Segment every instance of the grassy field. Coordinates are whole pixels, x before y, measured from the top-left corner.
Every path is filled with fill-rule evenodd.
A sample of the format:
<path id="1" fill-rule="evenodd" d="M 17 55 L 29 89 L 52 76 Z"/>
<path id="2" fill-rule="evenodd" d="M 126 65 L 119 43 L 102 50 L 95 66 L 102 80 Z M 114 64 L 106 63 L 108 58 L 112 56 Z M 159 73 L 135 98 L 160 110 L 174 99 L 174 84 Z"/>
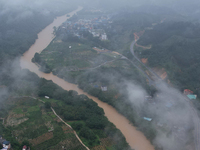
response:
<path id="1" fill-rule="evenodd" d="M 69 42 L 63 42 L 56 39 L 54 39 L 54 41 L 45 49 L 44 49 L 40 55 L 41 59 L 53 70 L 53 69 L 64 68 L 68 71 L 81 69 L 94 67 L 104 62 L 104 61 L 108 61 L 113 59 L 113 56 L 99 54 L 89 46 L 84 44 Z M 68 47 L 71 46 L 71 48 Z"/>

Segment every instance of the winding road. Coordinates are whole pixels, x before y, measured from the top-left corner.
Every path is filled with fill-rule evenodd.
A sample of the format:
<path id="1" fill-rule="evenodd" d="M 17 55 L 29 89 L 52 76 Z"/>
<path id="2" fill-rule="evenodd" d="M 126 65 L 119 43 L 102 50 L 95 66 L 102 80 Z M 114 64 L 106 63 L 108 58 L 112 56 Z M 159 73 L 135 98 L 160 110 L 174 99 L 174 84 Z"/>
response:
<path id="1" fill-rule="evenodd" d="M 194 141 L 195 146 L 195 150 L 200 150 L 200 119 L 198 115 L 197 111 L 193 105 L 193 104 L 190 100 L 189 98 L 185 98 L 184 101 L 189 104 L 188 105 L 189 109 L 193 116 L 194 128 L 195 128 L 194 135 L 195 140 Z M 148 71 L 156 77 L 157 81 L 160 80 L 162 80 L 153 70 L 140 61 L 140 59 L 135 55 L 134 50 L 133 48 L 135 44 L 137 41 L 134 40 L 131 44 L 130 47 L 130 51 L 136 60 L 148 69 Z M 148 80 L 152 82 L 153 83 L 149 85 L 155 85 L 153 80 L 152 80 Z M 144 71 L 140 68 L 139 70 L 143 72 L 144 73 Z M 145 75 L 149 76 L 146 73 L 145 74 Z M 134 65 L 136 65 L 135 63 Z M 139 68 L 138 66 L 137 68 Z M 149 77 L 147 78 L 149 79 Z"/>
<path id="2" fill-rule="evenodd" d="M 101 101 L 97 98 L 86 93 L 83 90 L 79 89 L 77 85 L 69 83 L 62 79 L 52 74 L 53 73 L 47 74 L 40 71 L 39 70 L 38 66 L 32 63 L 31 60 L 34 56 L 36 52 L 39 53 L 48 46 L 53 39 L 54 37 L 53 32 L 53 28 L 54 26 L 58 27 L 59 26 L 65 21 L 69 18 L 66 14 L 62 16 L 58 17 L 50 24 L 39 33 L 38 34 L 38 38 L 35 42 L 29 49 L 29 50 L 24 53 L 20 60 L 20 65 L 22 69 L 28 69 L 32 72 L 36 73 L 39 77 L 44 78 L 48 80 L 52 80 L 53 82 L 61 87 L 65 90 L 74 90 L 78 92 L 78 94 L 83 94 L 87 96 L 98 104 L 98 106 L 102 108 L 104 110 L 105 114 L 109 121 L 113 123 L 122 133 L 126 139 L 127 143 L 131 146 L 132 149 L 139 150 L 153 150 L 155 149 L 153 145 L 149 142 L 142 132 L 138 131 L 126 118 L 116 111 L 116 109 L 106 103 Z M 70 15 L 71 16 L 82 9 L 82 7 L 80 7 L 76 10 L 71 12 Z"/>
<path id="3" fill-rule="evenodd" d="M 146 67 L 144 68 L 147 68 L 149 72 L 157 78 L 157 80 L 162 80 L 153 70 L 140 61 L 140 59 L 135 55 L 134 50 L 133 48 L 137 41 L 134 40 L 131 44 L 130 47 L 130 51 L 134 57 L 138 62 L 144 66 Z"/>

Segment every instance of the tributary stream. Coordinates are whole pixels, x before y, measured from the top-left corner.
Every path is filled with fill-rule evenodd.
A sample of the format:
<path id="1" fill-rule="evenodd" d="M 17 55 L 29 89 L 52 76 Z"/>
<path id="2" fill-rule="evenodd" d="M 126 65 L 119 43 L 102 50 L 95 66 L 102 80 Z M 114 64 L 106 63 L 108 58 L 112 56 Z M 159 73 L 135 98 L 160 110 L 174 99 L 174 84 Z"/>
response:
<path id="1" fill-rule="evenodd" d="M 136 150 L 154 150 L 154 148 L 151 144 L 146 138 L 143 134 L 142 132 L 138 131 L 135 127 L 131 125 L 127 119 L 116 111 L 113 107 L 101 101 L 97 98 L 92 96 L 80 89 L 79 89 L 77 85 L 69 83 L 51 73 L 49 74 L 44 73 L 40 71 L 39 70 L 38 66 L 31 62 L 31 60 L 36 52 L 40 53 L 40 52 L 48 46 L 53 39 L 54 37 L 53 32 L 53 28 L 54 26 L 58 27 L 59 26 L 68 19 L 67 14 L 60 17 L 58 17 L 49 25 L 39 33 L 38 34 L 38 38 L 35 42 L 23 56 L 21 57 L 20 62 L 21 68 L 25 69 L 25 68 L 37 74 L 39 77 L 47 79 L 47 80 L 51 80 L 56 84 L 62 87 L 63 89 L 68 90 L 72 90 L 76 91 L 80 94 L 84 94 L 97 103 L 98 103 L 98 106 L 104 109 L 105 115 L 108 119 L 111 122 L 120 130 L 125 137 L 127 142 L 128 142 L 131 147 L 132 148 Z M 80 6 L 78 9 L 69 13 L 67 13 L 71 16 L 82 9 Z"/>

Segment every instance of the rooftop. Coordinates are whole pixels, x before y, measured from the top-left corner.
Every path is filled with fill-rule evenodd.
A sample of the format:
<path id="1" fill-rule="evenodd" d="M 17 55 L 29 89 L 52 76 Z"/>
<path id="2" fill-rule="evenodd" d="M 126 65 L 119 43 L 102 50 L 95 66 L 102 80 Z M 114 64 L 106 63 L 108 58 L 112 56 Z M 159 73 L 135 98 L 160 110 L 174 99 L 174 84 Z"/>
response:
<path id="1" fill-rule="evenodd" d="M 148 121 L 152 121 L 152 118 L 143 117 L 143 119 Z"/>
<path id="2" fill-rule="evenodd" d="M 188 98 L 192 100 L 192 99 L 196 99 L 197 97 L 197 95 L 194 95 L 190 94 L 186 96 L 188 97 Z"/>
<path id="3" fill-rule="evenodd" d="M 4 141 L 3 144 L 8 145 L 11 143 L 8 141 Z"/>

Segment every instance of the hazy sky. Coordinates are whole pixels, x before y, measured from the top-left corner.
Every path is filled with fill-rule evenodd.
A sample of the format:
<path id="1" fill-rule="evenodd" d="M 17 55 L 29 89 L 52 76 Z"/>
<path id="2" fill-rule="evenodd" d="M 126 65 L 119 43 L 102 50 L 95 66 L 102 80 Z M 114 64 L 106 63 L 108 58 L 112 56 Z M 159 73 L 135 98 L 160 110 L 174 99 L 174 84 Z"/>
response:
<path id="1" fill-rule="evenodd" d="M 160 120 L 160 122 L 166 123 L 169 128 L 189 121 L 190 115 L 187 105 L 183 100 L 184 98 L 182 94 L 177 90 L 173 88 L 169 87 L 163 83 L 160 86 L 158 93 L 162 98 L 155 98 L 161 101 L 159 104 L 160 105 L 148 107 L 150 115 L 154 114 L 156 116 L 153 120 Z M 124 6 L 135 7 L 142 5 L 156 5 L 169 7 L 174 9 L 181 13 L 196 13 L 199 9 L 200 4 L 200 0 L 123 0 L 85 0 L 85 6 L 90 6 L 90 5 L 98 7 L 98 6 L 111 7 L 115 6 L 116 7 Z M 54 4 L 57 3 L 68 2 L 69 4 L 75 1 L 72 0 L 14 0 L 0 0 L 0 16 L 14 11 L 18 13 L 15 18 L 12 18 L 12 20 L 17 19 L 23 19 L 29 17 L 33 14 L 33 11 L 37 10 L 41 11 L 43 15 L 48 15 L 50 11 L 54 11 Z M 145 104 L 144 99 L 144 95 L 146 95 L 146 91 L 139 86 L 133 83 L 128 83 L 127 89 L 127 93 L 130 101 L 134 107 L 137 107 L 139 111 Z M 158 143 L 167 149 L 175 149 L 180 146 L 177 139 L 173 140 L 173 134 L 167 137 L 162 131 L 158 131 L 160 132 L 156 138 L 155 142 Z M 174 104 L 175 109 L 169 113 L 166 109 L 166 103 L 170 98 L 170 102 Z M 74 2 L 78 5 L 84 1 L 78 0 Z M 1 100 L 1 95 L 6 93 L 6 91 L 2 91 L 4 92 L 0 92 L 0 98 Z M 16 75 L 16 72 L 13 71 L 13 74 Z"/>

